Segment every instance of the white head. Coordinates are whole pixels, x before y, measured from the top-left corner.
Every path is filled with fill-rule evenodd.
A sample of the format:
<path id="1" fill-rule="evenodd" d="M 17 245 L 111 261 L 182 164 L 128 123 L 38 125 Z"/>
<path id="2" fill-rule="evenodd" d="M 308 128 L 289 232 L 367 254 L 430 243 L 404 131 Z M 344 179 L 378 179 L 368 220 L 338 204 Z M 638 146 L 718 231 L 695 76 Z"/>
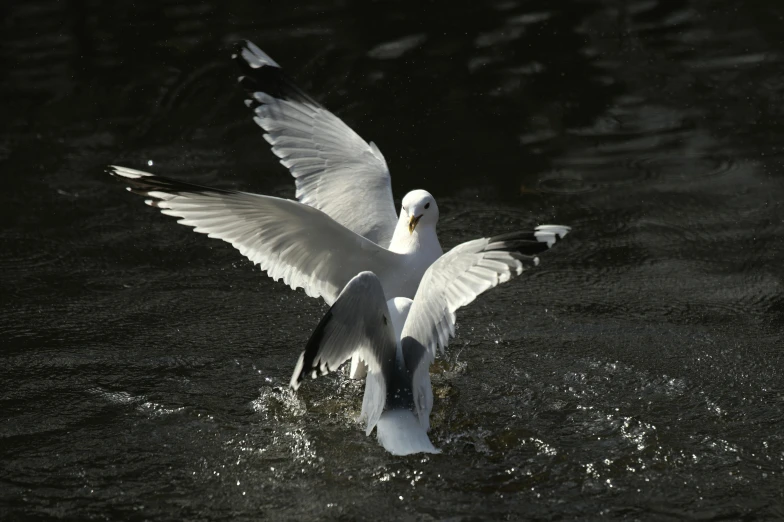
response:
<path id="1" fill-rule="evenodd" d="M 409 233 L 413 234 L 414 230 L 418 227 L 430 226 L 435 227 L 439 217 L 439 210 L 436 202 L 434 198 L 429 192 L 419 189 L 410 192 L 402 199 L 401 218 L 405 218 L 408 225 Z"/>
<path id="2" fill-rule="evenodd" d="M 401 333 L 413 302 L 411 299 L 400 297 L 387 300 L 387 306 L 389 310 L 390 317 L 395 334 L 396 340 L 400 340 Z"/>

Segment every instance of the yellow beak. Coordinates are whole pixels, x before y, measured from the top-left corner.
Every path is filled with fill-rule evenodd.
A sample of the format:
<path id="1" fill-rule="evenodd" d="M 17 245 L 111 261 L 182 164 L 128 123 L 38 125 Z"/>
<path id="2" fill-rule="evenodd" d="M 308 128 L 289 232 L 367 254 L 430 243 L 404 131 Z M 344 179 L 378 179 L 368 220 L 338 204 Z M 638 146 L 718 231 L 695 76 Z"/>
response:
<path id="1" fill-rule="evenodd" d="M 416 228 L 417 224 L 422 217 L 424 215 L 421 215 L 416 217 L 414 216 L 410 217 L 408 226 L 410 234 L 413 234 L 414 229 Z"/>

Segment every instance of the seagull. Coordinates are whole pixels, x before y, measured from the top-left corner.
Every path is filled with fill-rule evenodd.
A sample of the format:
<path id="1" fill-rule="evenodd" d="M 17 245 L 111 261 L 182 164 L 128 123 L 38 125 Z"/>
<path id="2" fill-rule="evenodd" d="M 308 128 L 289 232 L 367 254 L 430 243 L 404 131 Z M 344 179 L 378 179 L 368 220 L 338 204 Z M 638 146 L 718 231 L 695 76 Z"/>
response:
<path id="1" fill-rule="evenodd" d="M 281 279 L 294 289 L 302 287 L 309 296 L 322 298 L 330 306 L 347 282 L 360 271 L 371 270 L 378 276 L 389 295 L 413 297 L 425 270 L 444 253 L 435 232 L 440 211 L 434 197 L 425 190 L 414 190 L 404 196 L 399 215 L 395 211 L 389 171 L 383 155 L 375 144 L 366 142 L 341 120 L 304 93 L 289 80 L 275 62 L 253 44 L 247 41 L 237 56 L 248 71 L 241 84 L 254 90 L 248 103 L 254 110 L 254 120 L 268 132 L 264 136 L 272 145 L 272 150 L 295 177 L 298 202 L 255 194 L 202 187 L 120 166 L 108 166 L 108 173 L 127 182 L 129 191 L 148 197 L 147 203 L 167 214 L 183 218 L 178 222 L 195 227 L 196 231 L 229 242 L 276 280 Z M 362 367 L 356 366 L 353 377 L 361 377 Z"/>
<path id="2" fill-rule="evenodd" d="M 252 95 L 247 104 L 254 110 L 254 119 L 266 132 L 264 136 L 295 178 L 297 201 L 238 191 L 209 188 L 121 166 L 108 166 L 108 173 L 127 183 L 130 192 L 146 196 L 146 204 L 160 209 L 162 213 L 181 218 L 179 223 L 195 227 L 195 231 L 229 242 L 275 280 L 281 279 L 293 289 L 302 288 L 308 296 L 321 297 L 331 306 L 346 283 L 359 272 L 372 271 L 380 281 L 386 295 L 413 298 L 426 269 L 444 253 L 436 232 L 439 209 L 434 197 L 425 190 L 412 190 L 403 198 L 399 216 L 395 211 L 389 172 L 385 159 L 375 144 L 366 142 L 341 120 L 304 93 L 284 75 L 279 65 L 251 42 L 245 42 L 234 57 L 247 72 L 240 81 Z M 568 226 L 544 225 L 537 228 L 530 236 L 527 253 L 533 255 L 548 248 L 569 231 Z M 363 378 L 367 369 L 355 359 L 350 371 L 351 378 Z"/>
<path id="3" fill-rule="evenodd" d="M 442 353 L 455 332 L 456 310 L 472 302 L 479 294 L 522 273 L 524 269 L 539 265 L 539 257 L 522 254 L 527 251 L 528 233 L 514 233 L 501 236 L 478 239 L 461 244 L 444 255 L 428 268 L 413 300 L 400 297 L 388 299 L 377 276 L 370 271 L 361 272 L 350 280 L 315 330 L 298 360 L 290 382 L 291 389 L 297 390 L 306 376 L 311 375 L 314 379 L 336 369 L 351 357 L 358 357 L 367 364 L 368 370 L 360 419 L 366 419 L 366 436 L 377 428 L 377 437 L 382 446 L 393 455 L 407 455 L 415 453 L 439 453 L 427 435 L 433 398 L 429 369 L 439 347 Z"/>
<path id="4" fill-rule="evenodd" d="M 301 202 L 321 210 L 342 225 L 375 243 L 394 252 L 411 252 L 412 279 L 408 286 L 391 295 L 412 297 L 425 269 L 443 254 L 435 229 L 438 218 L 438 208 L 432 195 L 423 190 L 415 190 L 404 197 L 399 218 L 396 213 L 391 188 L 390 172 L 383 155 L 375 143 L 365 141 L 339 118 L 322 106 L 287 77 L 279 64 L 252 42 L 244 41 L 239 44 L 233 57 L 243 73 L 238 80 L 249 96 L 245 103 L 254 113 L 253 120 L 266 132 L 263 136 L 272 147 L 272 151 L 295 178 L 296 198 Z M 356 379 L 366 376 L 366 368 L 354 358 L 349 371 L 350 377 Z M 420 225 L 420 233 L 416 239 L 410 233 Z"/>

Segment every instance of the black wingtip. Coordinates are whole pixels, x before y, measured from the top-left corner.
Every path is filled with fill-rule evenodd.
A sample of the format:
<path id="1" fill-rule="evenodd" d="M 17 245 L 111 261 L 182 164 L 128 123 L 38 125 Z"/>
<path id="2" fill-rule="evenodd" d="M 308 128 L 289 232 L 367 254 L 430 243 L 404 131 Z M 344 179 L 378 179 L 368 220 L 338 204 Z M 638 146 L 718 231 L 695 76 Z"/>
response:
<path id="1" fill-rule="evenodd" d="M 107 174 L 115 178 L 116 179 L 124 179 L 124 176 L 121 176 L 118 171 L 118 167 L 114 165 L 107 165 L 103 167 L 103 173 Z"/>
<path id="2" fill-rule="evenodd" d="M 490 238 L 486 250 L 500 250 L 510 252 L 517 252 L 526 256 L 535 256 L 549 249 L 548 243 L 538 241 L 533 231 L 518 231 L 516 232 L 498 235 Z"/>
<path id="3" fill-rule="evenodd" d="M 251 42 L 246 39 L 240 39 L 233 43 L 231 47 L 232 53 L 232 58 L 236 59 L 237 57 L 241 56 L 243 50 L 248 49 Z"/>
<path id="4" fill-rule="evenodd" d="M 255 92 L 262 92 L 276 99 L 310 104 L 320 106 L 317 102 L 293 83 L 285 74 L 281 66 L 249 40 L 243 40 L 236 43 L 233 49 L 232 57 L 242 73 L 238 78 L 238 82 L 254 101 Z M 253 110 L 258 103 L 251 107 Z"/>
<path id="5" fill-rule="evenodd" d="M 132 193 L 148 197 L 150 192 L 161 192 L 171 194 L 182 194 L 186 193 L 191 194 L 236 194 L 236 191 L 208 187 L 177 180 L 161 176 L 153 175 L 146 173 L 142 176 L 136 177 L 131 177 L 122 174 L 118 168 L 113 166 L 107 166 L 106 172 L 119 181 L 126 185 L 127 189 Z"/>
<path id="6" fill-rule="evenodd" d="M 518 260 L 527 268 L 533 268 L 539 266 L 540 262 L 540 258 L 535 255 L 529 255 L 523 254 L 518 251 L 511 251 L 510 253 L 514 258 Z"/>
<path id="7" fill-rule="evenodd" d="M 534 231 L 518 231 L 499 235 L 489 238 L 487 250 L 496 250 L 515 251 L 528 256 L 534 256 L 550 249 L 570 231 L 570 227 L 553 225 L 538 226 Z"/>
<path id="8" fill-rule="evenodd" d="M 317 364 L 316 357 L 319 351 L 325 332 L 327 325 L 332 321 L 332 310 L 330 309 L 321 320 L 311 335 L 301 356 L 301 360 L 298 364 L 294 375 L 291 381 L 291 387 L 297 389 L 307 374 L 311 374 L 315 371 L 320 372 L 322 376 L 326 373 Z M 327 372 L 333 370 L 326 367 Z"/>

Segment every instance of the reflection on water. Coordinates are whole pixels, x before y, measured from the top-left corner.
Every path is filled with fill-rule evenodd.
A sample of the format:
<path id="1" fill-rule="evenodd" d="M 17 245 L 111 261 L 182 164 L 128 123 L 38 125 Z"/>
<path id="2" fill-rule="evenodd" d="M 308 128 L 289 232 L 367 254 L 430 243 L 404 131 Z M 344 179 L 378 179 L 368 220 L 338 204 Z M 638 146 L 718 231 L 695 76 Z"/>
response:
<path id="1" fill-rule="evenodd" d="M 9 518 L 234 519 L 325 517 L 700 518 L 783 518 L 782 470 L 784 463 L 782 360 L 784 192 L 780 176 L 784 130 L 781 24 L 784 6 L 700 0 L 501 1 L 486 3 L 312 2 L 284 7 L 250 2 L 138 3 L 30 2 L 4 7 L 6 73 L 0 83 L 5 104 L 0 153 L 4 176 L 0 257 L 3 396 L 0 506 Z M 381 148 L 390 164 L 396 195 L 419 186 L 438 195 L 444 245 L 544 222 L 566 222 L 575 230 L 536 270 L 461 311 L 457 340 L 434 368 L 433 440 L 443 455 L 392 459 L 357 423 L 362 387 L 340 375 L 313 383 L 295 396 L 285 388 L 297 355 L 324 306 L 265 278 L 228 246 L 199 236 L 140 206 L 100 171 L 108 162 L 143 167 L 199 183 L 293 197 L 293 184 L 248 117 L 229 57 L 230 44 L 241 38 L 251 38 L 288 69 L 301 85 Z"/>

